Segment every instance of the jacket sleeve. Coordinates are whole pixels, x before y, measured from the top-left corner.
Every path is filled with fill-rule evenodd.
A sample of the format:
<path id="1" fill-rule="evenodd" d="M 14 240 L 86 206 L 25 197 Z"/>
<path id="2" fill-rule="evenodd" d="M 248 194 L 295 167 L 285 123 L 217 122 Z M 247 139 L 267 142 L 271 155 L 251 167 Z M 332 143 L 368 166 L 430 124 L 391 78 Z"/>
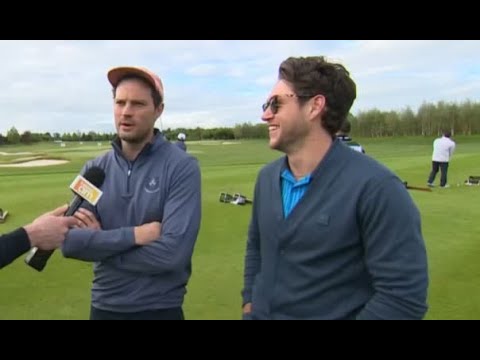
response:
<path id="1" fill-rule="evenodd" d="M 449 152 L 450 152 L 450 157 L 452 157 L 454 153 L 456 148 L 456 144 L 453 142 L 452 141 L 452 145 Z"/>
<path id="2" fill-rule="evenodd" d="M 422 319 L 428 308 L 427 304 L 428 272 L 426 250 L 421 230 L 421 220 L 419 212 L 408 192 L 398 178 L 392 176 L 372 185 L 362 198 L 359 207 L 359 221 L 364 245 L 365 261 L 373 282 L 374 292 L 372 297 L 358 315 L 357 319 Z"/>
<path id="3" fill-rule="evenodd" d="M 30 249 L 31 247 L 27 232 L 22 227 L 12 232 L 1 236 L 0 237 L 0 269 L 8 265 Z"/>
<path id="4" fill-rule="evenodd" d="M 63 244 L 61 249 L 64 257 L 85 261 L 95 262 L 104 260 L 112 256 L 126 251 L 136 246 L 135 242 L 134 227 L 123 228 L 111 230 L 74 229 L 69 231 Z"/>
<path id="5" fill-rule="evenodd" d="M 261 267 L 260 238 L 257 213 L 258 211 L 258 199 L 260 198 L 259 191 L 259 181 L 257 180 L 254 193 L 254 197 L 251 220 L 249 226 L 247 243 L 246 248 L 246 253 L 244 263 L 244 287 L 242 291 L 243 305 L 252 302 L 252 288 L 256 276 L 259 272 Z"/>
<path id="6" fill-rule="evenodd" d="M 134 227 L 126 227 L 118 229 L 106 230 L 80 229 L 73 229 L 68 232 L 64 243 L 61 248 L 64 257 L 85 261 L 95 262 L 104 260 L 112 256 L 130 249 L 135 246 L 135 242 Z M 85 201 L 80 206 L 95 214 L 98 221 L 101 223 L 101 220 L 95 207 Z M 92 162 L 87 162 L 84 166 L 81 172 L 82 176 L 86 173 L 87 169 L 94 165 Z"/>
<path id="7" fill-rule="evenodd" d="M 150 244 L 136 248 L 108 259 L 107 262 L 117 268 L 133 272 L 152 274 L 174 271 L 189 266 L 200 227 L 201 213 L 201 178 L 200 169 L 195 158 L 189 157 L 180 163 L 173 173 L 168 196 L 165 205 L 160 238 Z"/>

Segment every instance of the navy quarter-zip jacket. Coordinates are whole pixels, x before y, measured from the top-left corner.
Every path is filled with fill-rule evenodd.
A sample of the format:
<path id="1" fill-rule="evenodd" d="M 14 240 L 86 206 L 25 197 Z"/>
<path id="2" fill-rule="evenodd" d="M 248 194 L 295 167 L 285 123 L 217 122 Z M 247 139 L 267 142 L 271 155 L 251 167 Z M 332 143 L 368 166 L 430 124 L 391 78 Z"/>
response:
<path id="1" fill-rule="evenodd" d="M 117 312 L 133 312 L 182 306 L 187 284 L 191 274 L 191 260 L 200 225 L 201 215 L 201 177 L 199 165 L 196 159 L 169 142 L 156 129 L 154 140 L 146 146 L 133 162 L 128 161 L 122 154 L 118 140 L 113 142 L 113 150 L 87 163 L 82 172 L 92 166 L 98 166 L 105 170 L 105 182 L 101 188 L 103 194 L 95 209 L 88 204 L 83 206 L 94 212 L 102 226 L 102 230 L 82 229 L 73 229 L 68 234 L 62 250 L 65 257 L 72 258 L 95 263 L 92 291 L 92 304 L 95 308 Z M 159 220 L 162 224 L 161 237 L 152 243 L 144 246 L 135 246 L 134 227 Z"/>

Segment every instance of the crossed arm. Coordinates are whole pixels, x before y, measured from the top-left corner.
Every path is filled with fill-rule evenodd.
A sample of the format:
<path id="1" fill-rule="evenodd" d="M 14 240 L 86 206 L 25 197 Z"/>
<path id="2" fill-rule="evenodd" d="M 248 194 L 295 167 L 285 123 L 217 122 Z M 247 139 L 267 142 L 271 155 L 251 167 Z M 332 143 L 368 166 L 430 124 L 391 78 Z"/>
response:
<path id="1" fill-rule="evenodd" d="M 195 241 L 199 231 L 201 214 L 200 169 L 194 159 L 189 165 L 180 167 L 171 186 L 164 208 L 162 224 L 155 222 L 149 223 L 134 227 L 126 227 L 110 230 L 102 230 L 100 223 L 92 212 L 87 210 L 80 210 L 74 215 L 83 222 L 81 228 L 72 230 L 69 234 L 62 250 L 65 257 L 88 261 L 104 261 L 110 265 L 126 271 L 154 274 L 173 270 L 190 261 Z"/>

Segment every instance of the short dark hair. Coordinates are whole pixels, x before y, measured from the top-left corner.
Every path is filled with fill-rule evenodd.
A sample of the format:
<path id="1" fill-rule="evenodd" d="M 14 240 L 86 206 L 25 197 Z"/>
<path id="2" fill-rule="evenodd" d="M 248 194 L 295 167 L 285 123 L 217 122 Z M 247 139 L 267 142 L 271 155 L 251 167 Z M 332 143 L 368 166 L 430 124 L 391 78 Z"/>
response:
<path id="1" fill-rule="evenodd" d="M 451 131 L 447 130 L 443 132 L 443 135 L 446 137 L 450 138 L 451 136 Z"/>
<path id="2" fill-rule="evenodd" d="M 326 61 L 323 56 L 316 56 L 314 57 L 291 57 L 282 62 L 279 68 L 279 79 L 287 82 L 291 84 L 297 96 L 301 96 L 298 101 L 303 104 L 310 98 L 317 95 L 323 95 L 326 99 L 326 107 L 322 117 L 322 125 L 333 137 L 340 128 L 347 117 L 356 97 L 356 84 L 350 77 L 349 73 L 343 65 L 336 63 Z"/>
<path id="3" fill-rule="evenodd" d="M 130 74 L 125 76 L 118 82 L 117 86 L 114 86 L 112 90 L 113 95 L 114 99 L 116 95 L 116 90 L 117 88 L 123 81 L 132 79 L 136 79 L 141 81 L 149 87 L 151 91 L 151 94 L 155 108 L 157 108 L 163 101 L 162 97 L 158 91 L 144 78 L 140 76 L 134 74 Z"/>

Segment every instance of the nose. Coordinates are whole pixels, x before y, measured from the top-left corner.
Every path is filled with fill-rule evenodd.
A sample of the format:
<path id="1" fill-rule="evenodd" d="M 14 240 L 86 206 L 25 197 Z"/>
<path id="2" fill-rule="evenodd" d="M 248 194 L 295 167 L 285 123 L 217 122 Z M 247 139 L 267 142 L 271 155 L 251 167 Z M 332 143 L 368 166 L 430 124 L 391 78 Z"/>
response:
<path id="1" fill-rule="evenodd" d="M 128 116 L 132 114 L 132 106 L 127 102 L 123 107 L 121 112 L 123 116 Z"/>
<path id="2" fill-rule="evenodd" d="M 261 120 L 267 122 L 273 119 L 274 115 L 272 111 L 270 106 L 268 106 L 263 112 L 261 118 Z"/>

